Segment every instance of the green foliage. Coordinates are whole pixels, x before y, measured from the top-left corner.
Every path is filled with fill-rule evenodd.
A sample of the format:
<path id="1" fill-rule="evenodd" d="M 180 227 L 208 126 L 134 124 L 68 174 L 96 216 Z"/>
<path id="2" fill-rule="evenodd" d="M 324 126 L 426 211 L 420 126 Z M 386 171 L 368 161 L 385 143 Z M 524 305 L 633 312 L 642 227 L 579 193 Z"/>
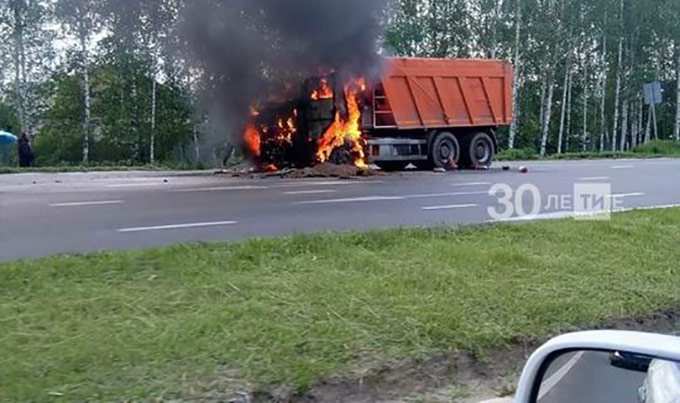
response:
<path id="1" fill-rule="evenodd" d="M 649 118 L 646 111 L 640 108 L 640 94 L 643 83 L 658 79 L 667 86 L 665 101 L 657 110 L 660 136 L 666 138 L 674 131 L 677 102 L 675 88 L 679 67 L 676 61 L 680 55 L 680 40 L 677 22 L 680 18 L 680 3 L 672 0 L 650 1 L 623 0 L 623 13 L 620 0 L 562 0 L 554 1 L 520 0 L 501 1 L 487 0 L 401 0 L 393 3 L 394 9 L 387 21 L 386 43 L 396 55 L 460 57 L 496 57 L 514 61 L 515 51 L 520 58 L 515 68 L 519 73 L 519 130 L 515 139 L 515 148 L 539 148 L 541 137 L 541 112 L 547 103 L 546 82 L 552 82 L 554 89 L 547 142 L 547 152 L 557 154 L 558 136 L 562 125 L 563 152 L 599 151 L 600 136 L 604 136 L 605 150 L 611 150 L 614 141 L 618 150 L 623 123 L 627 125 L 627 145 L 634 144 L 630 136 L 642 137 L 638 129 L 638 122 L 641 118 L 643 131 Z M 562 121 L 562 111 L 566 72 L 570 73 L 572 85 L 571 103 Z M 619 110 L 615 112 L 617 79 L 621 76 Z M 630 105 L 628 120 L 624 123 L 622 111 L 625 103 Z M 618 62 L 618 42 L 623 44 L 622 64 Z M 499 138 L 502 145 L 508 144 L 508 136 Z M 618 132 L 612 133 L 616 116 Z M 519 27 L 519 37 L 516 43 L 516 27 Z"/>
<path id="2" fill-rule="evenodd" d="M 0 53 L 11 55 L 0 67 L 0 125 L 18 132 L 22 124 L 38 135 L 35 143 L 39 165 L 81 162 L 85 112 L 83 73 L 86 67 L 91 79 L 92 119 L 90 130 L 90 159 L 95 162 L 129 160 L 141 165 L 150 161 L 152 83 L 157 82 L 157 99 L 155 161 L 187 163 L 193 160 L 194 127 L 201 139 L 213 136 L 205 120 L 197 99 L 202 83 L 190 81 L 201 73 L 188 70 L 187 61 L 177 57 L 176 49 L 184 47 L 175 23 L 180 19 L 182 0 L 140 0 L 121 7 L 118 1 L 72 0 L 39 1 L 10 3 L 11 7 L 0 7 Z M 554 83 L 547 147 L 548 154 L 557 154 L 557 137 L 563 125 L 563 152 L 598 151 L 600 136 L 604 136 L 607 151 L 622 131 L 614 133 L 616 78 L 622 76 L 617 126 L 622 127 L 621 109 L 626 102 L 630 104 L 627 133 L 641 137 L 638 128 L 647 126 L 648 113 L 639 106 L 642 83 L 657 79 L 665 83 L 667 97 L 657 110 L 660 137 L 667 139 L 674 130 L 678 102 L 674 93 L 678 73 L 680 2 L 672 0 L 624 0 L 621 14 L 619 0 L 503 0 L 395 0 L 383 16 L 385 53 L 400 56 L 485 58 L 494 57 L 510 61 L 519 55 L 519 128 L 515 138 L 515 148 L 540 148 L 542 129 L 540 112 L 547 102 L 544 82 Z M 18 97 L 14 81 L 18 51 L 13 39 L 21 26 L 25 41 L 26 75 L 20 78 Z M 562 123 L 561 112 L 567 71 L 572 79 L 572 94 L 569 112 Z M 69 36 L 64 57 L 55 57 L 53 43 L 57 31 Z M 14 9 L 20 5 L 25 24 L 16 24 Z M 207 146 L 227 140 L 227 134 L 218 134 Z M 508 144 L 507 132 L 500 131 L 500 144 Z M 622 64 L 618 63 L 618 42 L 623 44 Z M 18 120 L 24 110 L 24 123 Z M 53 60 L 66 61 L 56 66 Z M 604 102 L 604 119 L 600 109 Z"/>
<path id="3" fill-rule="evenodd" d="M 83 133 L 82 118 L 83 104 L 79 78 L 75 76 L 64 75 L 53 78 L 54 92 L 54 101 L 51 108 L 47 112 L 45 116 L 45 122 L 34 142 L 37 165 L 54 165 L 62 163 L 72 163 L 82 160 L 81 156 Z"/>
<path id="4" fill-rule="evenodd" d="M 7 104 L 0 101 L 0 130 L 6 131 L 14 134 L 19 135 L 21 130 L 20 128 L 20 124 L 16 115 L 16 113 L 13 107 Z"/>
<path id="5" fill-rule="evenodd" d="M 105 64 L 94 66 L 90 78 L 92 85 L 92 135 L 90 145 L 90 159 L 93 163 L 107 161 L 132 161 L 136 164 L 149 163 L 148 149 L 151 133 L 151 97 L 152 83 L 142 62 L 132 59 L 127 59 L 124 66 Z M 54 78 L 54 101 L 44 118 L 45 123 L 36 139 L 35 145 L 38 164 L 48 166 L 63 163 L 75 164 L 82 162 L 83 117 L 82 76 L 75 74 L 62 74 Z M 188 96 L 181 87 L 172 82 L 157 85 L 156 162 L 174 162 L 176 148 L 191 139 L 192 111 L 187 101 Z M 119 69 L 128 69 L 129 73 L 125 73 Z"/>
<path id="6" fill-rule="evenodd" d="M 507 149 L 500 152 L 497 156 L 497 161 L 530 160 L 534 160 L 539 158 L 538 153 L 534 149 L 530 148 L 516 148 L 514 149 Z"/>
<path id="7" fill-rule="evenodd" d="M 568 160 L 591 159 L 615 159 L 632 158 L 636 155 L 629 152 L 616 152 L 606 151 L 604 152 L 577 152 L 557 154 L 552 155 L 548 157 L 549 159 L 560 160 Z M 648 157 L 648 155 L 639 155 L 643 158 Z"/>
<path id="8" fill-rule="evenodd" d="M 561 160 L 600 159 L 646 158 L 663 157 L 676 157 L 680 156 L 680 142 L 665 140 L 653 140 L 646 144 L 641 145 L 627 152 L 613 152 L 609 151 L 601 152 L 573 152 L 549 155 L 548 159 Z M 533 148 L 504 150 L 498 154 L 497 159 L 500 161 L 511 161 L 534 160 L 540 158 Z"/>
<path id="9" fill-rule="evenodd" d="M 680 155 L 680 142 L 668 140 L 655 140 L 645 144 L 641 145 L 632 150 L 634 153 L 652 155 L 675 156 Z"/>
<path id="10" fill-rule="evenodd" d="M 166 171 L 170 170 L 179 171 L 207 169 L 199 164 L 173 164 L 135 165 L 132 161 L 101 162 L 92 162 L 87 165 L 71 164 L 63 163 L 59 165 L 24 168 L 16 167 L 16 161 L 12 166 L 4 167 L 0 166 L 0 174 L 33 173 L 53 173 L 76 172 L 107 172 L 130 171 Z"/>
<path id="11" fill-rule="evenodd" d="M 643 158 L 666 157 L 676 157 L 680 156 L 680 143 L 675 141 L 659 140 L 653 140 L 646 144 L 641 145 L 627 152 L 591 152 L 569 153 L 556 154 L 549 157 L 552 159 L 596 159 L 609 158 L 613 159 L 630 158 Z"/>

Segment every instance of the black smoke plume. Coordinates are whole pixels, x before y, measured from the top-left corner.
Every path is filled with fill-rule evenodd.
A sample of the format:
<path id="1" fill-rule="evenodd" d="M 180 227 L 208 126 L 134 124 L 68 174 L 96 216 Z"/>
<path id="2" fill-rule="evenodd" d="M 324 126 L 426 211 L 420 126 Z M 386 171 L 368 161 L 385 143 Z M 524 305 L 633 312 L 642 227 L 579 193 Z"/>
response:
<path id="1" fill-rule="evenodd" d="M 363 75 L 369 77 L 379 72 L 380 62 L 377 52 L 381 31 L 380 17 L 389 0 L 201 0 L 188 2 L 182 14 L 181 30 L 190 54 L 190 59 L 202 74 L 204 87 L 212 112 L 211 119 L 219 119 L 234 142 L 239 141 L 242 127 L 248 118 L 251 103 L 272 94 L 284 95 L 297 90 L 305 78 L 333 70 L 342 75 Z"/>

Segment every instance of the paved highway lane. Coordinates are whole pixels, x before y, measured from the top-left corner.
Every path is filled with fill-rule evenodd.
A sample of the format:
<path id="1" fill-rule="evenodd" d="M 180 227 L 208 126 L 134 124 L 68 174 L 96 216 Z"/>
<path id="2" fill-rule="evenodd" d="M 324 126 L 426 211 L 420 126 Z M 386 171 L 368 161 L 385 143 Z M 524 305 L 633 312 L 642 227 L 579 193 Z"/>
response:
<path id="1" fill-rule="evenodd" d="M 639 372 L 617 368 L 610 365 L 608 352 L 591 352 L 570 353 L 568 360 L 553 363 L 549 369 L 539 392 L 539 403 L 640 403 L 639 396 L 639 389 L 644 383 L 646 374 Z"/>
<path id="2" fill-rule="evenodd" d="M 614 161 L 568 161 L 527 163 L 529 174 L 499 170 L 449 173 L 413 172 L 351 180 L 321 179 L 243 179 L 212 175 L 159 173 L 45 174 L 0 175 L 0 260 L 44 256 L 57 253 L 84 252 L 106 249 L 136 249 L 188 241 L 238 240 L 251 237 L 336 230 L 356 230 L 449 224 L 470 224 L 490 221 L 489 206 L 502 210 L 497 198 L 491 196 L 488 191 L 496 184 L 506 184 L 515 190 L 528 183 L 539 188 L 542 208 L 534 218 L 554 218 L 572 210 L 566 206 L 547 205 L 549 197 L 572 196 L 574 183 L 609 183 L 621 207 L 630 208 L 674 205 L 680 203 L 680 160 L 652 160 Z M 524 197 L 524 210 L 531 211 L 532 197 Z"/>

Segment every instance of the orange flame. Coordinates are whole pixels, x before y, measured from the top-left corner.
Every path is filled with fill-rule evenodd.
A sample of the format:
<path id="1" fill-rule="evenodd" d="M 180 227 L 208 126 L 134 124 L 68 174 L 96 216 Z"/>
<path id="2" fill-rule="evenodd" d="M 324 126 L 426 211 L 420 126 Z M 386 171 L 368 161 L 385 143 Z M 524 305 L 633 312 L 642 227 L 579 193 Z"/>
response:
<path id="1" fill-rule="evenodd" d="M 364 142 L 361 129 L 361 113 L 360 96 L 367 88 L 365 80 L 361 79 L 354 79 L 344 87 L 344 92 L 347 111 L 346 115 L 336 110 L 333 122 L 316 143 L 318 151 L 314 154 L 316 162 L 328 162 L 335 149 L 339 148 L 350 153 L 351 159 L 357 167 L 366 167 L 364 148 Z M 283 114 L 278 114 L 269 122 L 259 120 L 260 111 L 253 105 L 250 109 L 251 122 L 245 127 L 243 138 L 245 150 L 263 170 L 269 172 L 278 170 L 277 164 L 269 160 L 273 155 L 275 159 L 285 150 L 290 150 L 294 143 L 294 139 L 300 134 L 297 125 L 299 113 L 295 107 Z M 327 79 L 320 79 L 319 88 L 310 95 L 312 100 L 332 99 L 335 94 Z"/>
<path id="2" fill-rule="evenodd" d="M 265 172 L 270 173 L 279 171 L 278 167 L 276 165 L 272 164 L 268 164 L 262 168 L 262 171 Z"/>
<path id="3" fill-rule="evenodd" d="M 355 165 L 362 168 L 366 167 L 365 156 L 361 129 L 360 125 L 361 117 L 361 112 L 358 100 L 358 94 L 366 87 L 365 80 L 361 79 L 357 79 L 345 87 L 345 95 L 348 111 L 348 116 L 346 120 L 342 119 L 340 113 L 336 112 L 335 119 L 333 123 L 319 140 L 318 149 L 316 156 L 319 162 L 324 162 L 328 161 L 333 151 L 338 147 L 344 146 L 347 141 L 351 145 L 352 152 L 359 157 L 355 160 Z"/>
<path id="4" fill-rule="evenodd" d="M 329 84 L 327 79 L 320 79 L 319 88 L 314 90 L 310 96 L 312 100 L 318 101 L 324 99 L 329 99 L 333 98 L 333 91 Z"/>
<path id="5" fill-rule="evenodd" d="M 244 134 L 244 143 L 247 150 L 249 154 L 255 157 L 260 157 L 261 153 L 261 141 L 260 134 L 256 128 L 251 124 L 247 124 Z"/>

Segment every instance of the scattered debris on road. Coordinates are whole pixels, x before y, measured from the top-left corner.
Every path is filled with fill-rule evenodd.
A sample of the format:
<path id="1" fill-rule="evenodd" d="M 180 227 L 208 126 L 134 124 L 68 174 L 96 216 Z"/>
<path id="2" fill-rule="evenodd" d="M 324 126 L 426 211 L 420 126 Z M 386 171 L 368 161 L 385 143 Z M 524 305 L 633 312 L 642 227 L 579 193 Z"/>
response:
<path id="1" fill-rule="evenodd" d="M 360 177 L 394 175 L 402 175 L 406 173 L 416 171 L 415 169 L 399 172 L 386 172 L 374 166 L 363 167 L 359 167 L 352 163 L 344 164 L 337 164 L 332 162 L 328 162 L 315 165 L 311 167 L 299 168 L 288 168 L 276 169 L 258 168 L 249 162 L 245 162 L 234 167 L 215 171 L 215 175 L 227 175 L 233 177 L 247 178 L 251 179 L 272 178 L 302 179 L 303 178 L 333 178 L 348 179 Z M 525 174 L 530 170 L 526 166 L 514 167 L 505 164 L 504 166 L 491 168 L 487 167 L 480 167 L 475 171 L 484 172 L 514 171 Z M 435 168 L 431 171 L 421 171 L 424 172 L 433 172 L 438 174 L 442 174 L 450 172 L 460 172 L 459 167 L 454 164 L 449 167 L 441 167 Z"/>
<path id="2" fill-rule="evenodd" d="M 385 175 L 385 172 L 374 169 L 359 167 L 353 164 L 344 164 L 322 163 L 311 167 L 301 168 L 285 168 L 277 170 L 258 169 L 250 164 L 243 164 L 229 169 L 216 171 L 216 175 L 222 174 L 229 175 L 233 177 L 266 178 L 278 177 L 283 178 L 334 178 L 349 179 L 357 177 L 361 177 Z"/>

